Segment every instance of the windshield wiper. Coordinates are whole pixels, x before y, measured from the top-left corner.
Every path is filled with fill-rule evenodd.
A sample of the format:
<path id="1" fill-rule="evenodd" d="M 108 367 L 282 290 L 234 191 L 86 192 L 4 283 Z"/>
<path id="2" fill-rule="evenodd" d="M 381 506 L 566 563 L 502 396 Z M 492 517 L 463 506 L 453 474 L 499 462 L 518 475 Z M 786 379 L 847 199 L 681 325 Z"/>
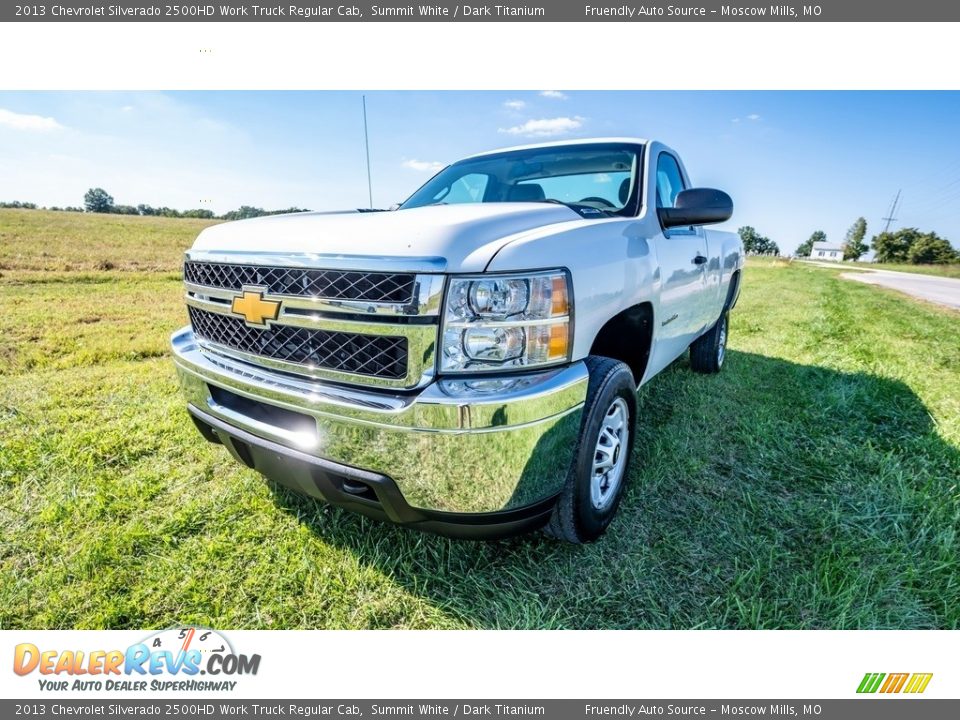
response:
<path id="1" fill-rule="evenodd" d="M 583 217 L 594 217 L 601 216 L 608 217 L 612 215 L 611 211 L 594 207 L 594 206 L 581 203 L 569 202 L 562 201 L 554 198 L 545 198 L 547 199 L 534 201 L 532 202 L 538 202 L 562 205 L 569 208 Z"/>

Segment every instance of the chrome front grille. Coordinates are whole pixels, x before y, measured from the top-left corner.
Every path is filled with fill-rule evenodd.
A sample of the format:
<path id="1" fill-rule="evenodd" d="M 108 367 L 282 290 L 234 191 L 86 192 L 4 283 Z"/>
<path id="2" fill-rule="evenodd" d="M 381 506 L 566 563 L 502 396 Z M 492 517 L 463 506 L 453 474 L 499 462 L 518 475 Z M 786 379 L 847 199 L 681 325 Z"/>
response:
<path id="1" fill-rule="evenodd" d="M 285 325 L 276 325 L 263 329 L 250 327 L 241 319 L 189 306 L 191 324 L 197 337 L 234 350 L 283 362 L 346 373 L 391 379 L 401 379 L 407 376 L 407 338 L 387 335 L 370 335 L 309 329 Z"/>
<path id="2" fill-rule="evenodd" d="M 413 388 L 427 384 L 434 374 L 444 276 L 432 269 L 426 272 L 390 272 L 391 258 L 346 258 L 342 256 L 217 253 L 190 250 L 184 265 L 185 297 L 194 333 L 201 349 L 257 365 L 322 380 L 399 389 Z M 400 261 L 424 268 L 442 267 L 433 257 Z M 262 303 L 271 310 L 263 318 L 244 309 L 247 302 Z M 353 269 L 367 265 L 373 269 L 369 272 Z"/>
<path id="3" fill-rule="evenodd" d="M 407 273 L 385 273 L 327 270 L 297 267 L 275 267 L 255 265 L 192 261 L 184 263 L 184 280 L 195 285 L 240 291 L 244 285 L 264 287 L 272 294 L 340 300 L 392 303 L 410 303 L 414 296 L 416 275 Z"/>

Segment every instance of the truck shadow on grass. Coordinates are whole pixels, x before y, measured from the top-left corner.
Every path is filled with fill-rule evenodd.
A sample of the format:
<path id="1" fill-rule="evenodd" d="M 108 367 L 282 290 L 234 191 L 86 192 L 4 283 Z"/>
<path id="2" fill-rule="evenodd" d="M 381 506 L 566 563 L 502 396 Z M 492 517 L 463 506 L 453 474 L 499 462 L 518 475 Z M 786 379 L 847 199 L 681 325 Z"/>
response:
<path id="1" fill-rule="evenodd" d="M 405 590 L 440 609 L 453 623 L 493 628 L 956 628 L 960 622 L 960 564 L 958 551 L 960 452 L 937 435 L 926 407 L 905 383 L 862 373 L 845 373 L 743 352 L 730 352 L 723 374 L 708 377 L 694 375 L 682 359 L 639 392 L 639 428 L 629 487 L 617 518 L 601 541 L 588 546 L 566 546 L 537 534 L 495 542 L 456 541 L 401 529 L 324 506 L 276 487 L 276 504 L 293 513 L 323 540 L 352 552 L 360 563 L 371 564 Z M 408 621 L 382 608 L 365 615 L 369 627 L 404 625 Z"/>

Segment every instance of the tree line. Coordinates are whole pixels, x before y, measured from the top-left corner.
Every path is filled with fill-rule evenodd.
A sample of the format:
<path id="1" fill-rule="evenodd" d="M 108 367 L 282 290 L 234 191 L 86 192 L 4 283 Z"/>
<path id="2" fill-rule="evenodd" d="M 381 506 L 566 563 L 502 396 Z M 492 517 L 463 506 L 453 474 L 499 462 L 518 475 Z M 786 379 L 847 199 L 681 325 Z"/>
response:
<path id="1" fill-rule="evenodd" d="M 947 239 L 940 236 L 935 232 L 923 232 L 916 228 L 904 228 L 894 231 L 885 231 L 873 236 L 868 244 L 865 239 L 867 232 L 867 221 L 861 216 L 854 223 L 848 231 L 841 245 L 844 260 L 857 260 L 873 247 L 875 262 L 882 263 L 929 264 L 946 264 L 960 261 L 960 254 Z M 814 243 L 826 241 L 827 235 L 819 229 L 797 248 L 796 255 L 800 257 L 810 257 Z"/>
<path id="2" fill-rule="evenodd" d="M 866 239 L 868 228 L 866 219 L 860 216 L 849 228 L 841 245 L 844 260 L 857 261 L 873 247 L 875 261 L 879 263 L 942 264 L 960 262 L 960 252 L 953 248 L 949 241 L 933 232 L 923 232 L 916 228 L 904 228 L 894 231 L 885 231 L 873 236 L 868 243 Z M 780 255 L 780 250 L 776 242 L 761 234 L 752 226 L 745 226 L 738 229 L 746 253 L 757 255 Z M 795 256 L 800 257 L 810 257 L 815 243 L 827 241 L 827 234 L 821 230 L 817 230 L 796 249 Z"/>
<path id="3" fill-rule="evenodd" d="M 208 209 L 179 210 L 167 207 L 155 207 L 145 204 L 132 205 L 116 204 L 113 197 L 104 188 L 91 188 L 85 193 L 83 207 L 68 206 L 39 208 L 35 203 L 18 201 L 0 202 L 0 208 L 35 209 L 45 209 L 55 211 L 84 212 L 110 214 L 166 217 L 235 220 L 245 219 L 262 216 L 306 211 L 306 209 L 294 207 L 278 210 L 270 210 L 246 205 L 219 215 Z"/>

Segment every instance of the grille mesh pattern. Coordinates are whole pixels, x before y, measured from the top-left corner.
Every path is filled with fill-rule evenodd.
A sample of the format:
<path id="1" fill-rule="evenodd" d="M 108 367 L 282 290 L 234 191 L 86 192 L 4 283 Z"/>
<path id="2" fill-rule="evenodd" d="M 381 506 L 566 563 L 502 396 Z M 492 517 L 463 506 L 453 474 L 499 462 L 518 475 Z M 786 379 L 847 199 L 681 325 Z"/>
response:
<path id="1" fill-rule="evenodd" d="M 240 291 L 243 285 L 267 286 L 269 293 L 341 300 L 355 300 L 373 302 L 408 303 L 413 299 L 415 276 L 411 274 L 352 272 L 296 268 L 287 268 L 189 261 L 184 264 L 184 279 L 192 284 Z"/>
<path id="2" fill-rule="evenodd" d="M 195 308 L 189 306 L 190 319 L 195 335 L 233 349 L 277 360 L 343 372 L 393 379 L 403 379 L 407 372 L 407 339 L 403 337 L 377 336 L 318 330 L 276 325 L 263 330 L 249 327 L 240 319 Z"/>

